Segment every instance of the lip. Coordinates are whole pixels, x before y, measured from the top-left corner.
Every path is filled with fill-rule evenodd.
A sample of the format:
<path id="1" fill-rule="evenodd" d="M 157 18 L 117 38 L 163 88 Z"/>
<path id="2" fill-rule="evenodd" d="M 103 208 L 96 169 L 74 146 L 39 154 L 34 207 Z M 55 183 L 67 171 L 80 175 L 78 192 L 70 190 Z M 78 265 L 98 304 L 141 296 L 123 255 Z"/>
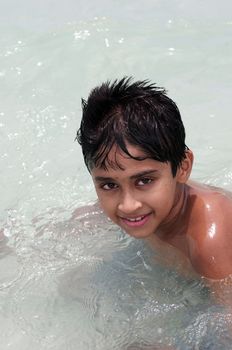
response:
<path id="1" fill-rule="evenodd" d="M 133 217 L 120 217 L 121 221 L 126 225 L 130 227 L 140 227 L 146 224 L 150 217 L 151 213 L 148 214 L 135 216 Z M 134 219 L 134 220 L 138 219 L 141 218 L 141 219 L 136 221 L 132 221 L 129 219 Z"/>

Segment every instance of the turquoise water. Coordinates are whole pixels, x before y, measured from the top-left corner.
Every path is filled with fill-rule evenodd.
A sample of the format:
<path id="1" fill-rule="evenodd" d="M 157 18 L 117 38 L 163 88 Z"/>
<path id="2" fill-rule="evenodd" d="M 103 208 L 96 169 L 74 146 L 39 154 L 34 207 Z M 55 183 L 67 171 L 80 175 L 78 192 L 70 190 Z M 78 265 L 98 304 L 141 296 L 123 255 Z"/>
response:
<path id="1" fill-rule="evenodd" d="M 19 7 L 16 1 L 0 1 L 0 178 L 1 187 L 0 220 L 3 229 L 0 244 L 0 295 L 1 349 L 57 349 L 99 349 L 103 350 L 114 349 L 145 348 L 171 344 L 176 349 L 229 349 L 231 341 L 227 332 L 227 312 L 214 302 L 202 279 L 183 277 L 179 272 L 159 263 L 158 252 L 153 252 L 142 242 L 127 238 L 96 209 L 85 208 L 75 220 L 71 218 L 76 208 L 93 203 L 96 197 L 89 175 L 84 167 L 80 147 L 73 141 L 81 117 L 80 98 L 85 97 L 93 86 L 106 79 L 132 75 L 137 79 L 150 79 L 167 88 L 170 95 L 179 105 L 186 126 L 187 142 L 196 155 L 193 178 L 232 190 L 231 139 L 231 108 L 232 6 L 229 1 L 132 1 L 100 1 L 96 3 L 75 1 L 42 1 L 38 3 L 24 0 Z"/>

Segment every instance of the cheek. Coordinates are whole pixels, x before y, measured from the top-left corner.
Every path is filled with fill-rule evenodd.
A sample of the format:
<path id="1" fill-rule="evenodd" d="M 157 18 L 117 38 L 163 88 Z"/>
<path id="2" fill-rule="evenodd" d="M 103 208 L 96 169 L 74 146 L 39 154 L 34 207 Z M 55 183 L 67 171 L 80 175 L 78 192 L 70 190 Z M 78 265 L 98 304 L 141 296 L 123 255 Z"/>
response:
<path id="1" fill-rule="evenodd" d="M 101 193 L 103 192 L 96 189 L 96 192 L 98 197 L 99 203 L 104 212 L 108 215 L 106 216 L 111 216 L 114 210 L 113 211 L 114 205 L 114 201 L 112 195 L 110 196 L 107 194 Z"/>
<path id="2" fill-rule="evenodd" d="M 152 195 L 148 196 L 150 197 L 150 201 L 153 201 L 154 205 L 155 206 L 157 210 L 167 211 L 171 210 L 170 209 L 173 205 L 175 198 L 175 186 L 172 185 L 167 182 L 168 183 L 164 183 L 157 188 Z"/>

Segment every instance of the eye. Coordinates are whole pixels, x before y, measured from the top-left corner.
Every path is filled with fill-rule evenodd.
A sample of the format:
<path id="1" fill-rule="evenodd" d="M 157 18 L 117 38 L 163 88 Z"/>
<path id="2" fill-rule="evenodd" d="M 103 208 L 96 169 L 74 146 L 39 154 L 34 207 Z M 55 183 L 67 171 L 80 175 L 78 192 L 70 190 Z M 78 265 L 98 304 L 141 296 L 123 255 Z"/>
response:
<path id="1" fill-rule="evenodd" d="M 140 178 L 139 180 L 138 178 L 137 185 L 138 186 L 143 186 L 149 184 L 153 182 L 153 179 L 149 178 Z"/>
<path id="2" fill-rule="evenodd" d="M 118 187 L 115 183 L 104 183 L 106 184 L 102 184 L 100 187 L 104 190 L 108 190 L 107 191 L 115 189 Z"/>

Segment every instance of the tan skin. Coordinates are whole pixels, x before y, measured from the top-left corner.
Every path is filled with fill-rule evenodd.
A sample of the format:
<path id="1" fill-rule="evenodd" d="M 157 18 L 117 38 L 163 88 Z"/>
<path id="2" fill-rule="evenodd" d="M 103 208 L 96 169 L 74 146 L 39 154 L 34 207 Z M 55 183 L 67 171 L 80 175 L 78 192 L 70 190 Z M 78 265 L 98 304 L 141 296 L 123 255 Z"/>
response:
<path id="1" fill-rule="evenodd" d="M 216 280 L 224 278 L 232 273 L 232 194 L 223 190 L 188 181 L 192 169 L 193 155 L 190 150 L 186 151 L 186 157 L 182 162 L 175 177 L 173 177 L 170 163 L 159 162 L 152 159 L 147 159 L 139 161 L 129 157 L 117 148 L 113 147 L 108 157 L 111 162 L 117 161 L 121 167 L 93 168 L 91 172 L 101 207 L 109 218 L 133 237 L 145 239 L 155 246 L 160 242 L 165 242 L 181 251 L 189 260 L 197 273 L 207 278 Z M 128 144 L 128 151 L 134 156 L 144 156 L 143 151 L 137 147 Z"/>
<path id="2" fill-rule="evenodd" d="M 133 159 L 114 146 L 108 155 L 109 166 L 105 169 L 101 167 L 93 167 L 91 173 L 98 197 L 100 205 L 107 216 L 128 234 L 133 237 L 146 240 L 160 252 L 162 256 L 172 257 L 169 263 L 173 264 L 176 257 L 181 261 L 184 268 L 181 272 L 193 274 L 195 272 L 205 278 L 205 282 L 212 288 L 213 294 L 219 302 L 227 306 L 232 312 L 232 301 L 231 292 L 232 284 L 230 279 L 227 285 L 221 284 L 221 280 L 232 274 L 232 193 L 216 188 L 190 181 L 189 180 L 193 162 L 193 154 L 190 150 L 186 151 L 186 156 L 180 165 L 175 176 L 173 176 L 170 162 L 162 163 L 148 158 L 140 161 Z M 144 156 L 144 152 L 137 147 L 128 144 L 127 147 L 130 154 L 136 157 Z M 172 347 L 159 347 L 155 346 L 150 349 L 172 349 Z"/>
<path id="3" fill-rule="evenodd" d="M 108 217 L 130 235 L 136 238 L 145 239 L 160 252 L 163 257 L 167 256 L 168 263 L 173 265 L 180 260 L 181 272 L 189 275 L 197 272 L 198 276 L 205 277 L 205 283 L 211 288 L 212 296 L 220 303 L 225 306 L 230 313 L 232 312 L 232 278 L 226 279 L 232 272 L 232 193 L 216 188 L 189 181 L 193 160 L 193 154 L 190 150 L 186 151 L 186 157 L 179 167 L 175 176 L 173 177 L 170 163 L 162 163 L 151 159 L 147 159 L 139 161 L 129 157 L 114 145 L 108 156 L 109 164 L 117 163 L 121 167 L 114 167 L 110 166 L 105 169 L 98 167 L 92 169 L 91 174 L 94 182 L 100 205 Z M 129 153 L 135 157 L 144 156 L 143 150 L 131 145 L 127 145 Z M 165 350 L 174 349 L 171 347 L 164 347 Z M 228 324 L 230 326 L 231 320 L 229 315 Z"/>

